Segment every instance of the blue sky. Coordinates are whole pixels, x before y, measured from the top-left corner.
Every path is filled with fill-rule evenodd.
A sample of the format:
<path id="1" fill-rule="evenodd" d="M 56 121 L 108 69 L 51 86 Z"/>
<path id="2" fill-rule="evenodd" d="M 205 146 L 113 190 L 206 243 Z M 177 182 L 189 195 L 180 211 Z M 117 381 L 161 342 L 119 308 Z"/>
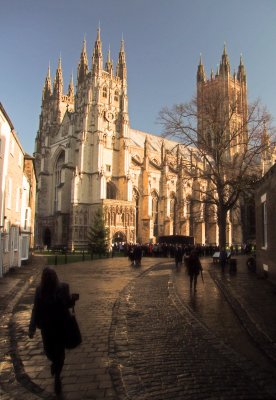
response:
<path id="1" fill-rule="evenodd" d="M 209 76 L 211 68 L 215 70 L 220 60 L 225 41 L 231 65 L 231 73 L 238 65 L 241 52 L 246 67 L 247 75 L 249 101 L 259 98 L 276 119 L 276 0 L 97 0 L 0 0 L 0 44 L 1 51 L 0 74 L 0 100 L 12 121 L 25 151 L 32 154 L 34 150 L 34 141 L 38 127 L 42 90 L 49 62 L 51 66 L 51 73 L 53 78 L 57 67 L 58 59 L 61 53 L 64 83 L 67 90 L 72 70 L 76 82 L 77 68 L 84 36 L 86 36 L 88 54 L 90 62 L 98 25 L 100 21 L 104 57 L 110 44 L 112 58 L 116 63 L 122 35 L 125 41 L 128 75 L 128 88 L 130 123 L 132 128 L 159 134 L 161 129 L 157 122 L 158 113 L 163 106 L 189 101 L 195 93 L 197 67 L 201 52 L 206 71 Z"/>

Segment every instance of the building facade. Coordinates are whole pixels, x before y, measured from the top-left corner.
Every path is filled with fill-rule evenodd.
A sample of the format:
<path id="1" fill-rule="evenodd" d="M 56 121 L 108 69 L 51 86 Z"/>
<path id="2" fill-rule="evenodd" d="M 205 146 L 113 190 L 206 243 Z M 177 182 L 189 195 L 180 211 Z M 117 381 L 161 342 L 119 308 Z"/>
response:
<path id="1" fill-rule="evenodd" d="M 29 259 L 29 250 L 34 241 L 34 211 L 35 203 L 36 181 L 34 171 L 34 159 L 25 154 L 16 134 L 12 123 L 2 104 L 0 103 L 0 180 L 1 187 L 0 198 L 0 277 L 12 267 L 17 266 L 21 266 L 22 261 Z"/>
<path id="2" fill-rule="evenodd" d="M 36 243 L 40 246 L 65 246 L 71 249 L 78 249 L 87 247 L 87 232 L 92 223 L 95 210 L 100 207 L 110 232 L 110 241 L 135 242 L 149 243 L 157 241 L 159 236 L 172 234 L 194 236 L 196 243 L 218 244 L 218 229 L 216 219 L 207 215 L 203 209 L 195 211 L 195 198 L 199 182 L 184 176 L 185 153 L 176 142 L 164 139 L 156 135 L 132 129 L 130 125 L 128 107 L 126 54 L 122 40 L 116 67 L 112 63 L 109 50 L 104 64 L 100 31 L 98 31 L 90 67 L 89 66 L 85 40 L 79 61 L 76 91 L 72 79 L 65 95 L 64 89 L 61 59 L 58 64 L 53 84 L 49 68 L 42 94 L 42 104 L 35 150 L 35 161 L 38 180 L 36 225 Z M 224 48 L 220 67 L 216 75 L 207 80 L 202 62 L 198 65 L 197 80 L 198 98 L 202 98 L 215 87 L 229 91 L 229 96 L 237 96 L 240 100 L 240 106 L 236 116 L 236 122 L 244 119 L 247 107 L 246 77 L 242 59 L 237 74 L 231 77 L 228 57 Z M 236 212 L 236 218 L 229 219 L 227 240 L 229 244 L 242 242 L 241 219 Z"/>
<path id="3" fill-rule="evenodd" d="M 255 193 L 256 215 L 256 259 L 258 272 L 267 276 L 272 280 L 276 282 L 276 249 L 275 245 L 276 235 L 275 229 L 276 219 L 275 209 L 276 185 L 276 165 L 274 164 L 264 176 L 258 184 Z"/>

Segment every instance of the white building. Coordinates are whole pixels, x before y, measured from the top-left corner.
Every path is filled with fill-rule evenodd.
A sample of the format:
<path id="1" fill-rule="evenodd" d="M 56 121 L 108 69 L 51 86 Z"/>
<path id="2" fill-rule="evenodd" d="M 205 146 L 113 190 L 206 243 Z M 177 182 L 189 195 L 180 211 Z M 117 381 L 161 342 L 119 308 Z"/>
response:
<path id="1" fill-rule="evenodd" d="M 0 277 L 12 267 L 21 266 L 22 260 L 28 259 L 29 253 L 30 242 L 33 231 L 33 221 L 31 209 L 34 205 L 32 199 L 34 195 L 35 179 L 30 179 L 30 174 L 25 172 L 26 167 L 29 168 L 31 157 L 26 156 L 15 132 L 13 125 L 2 104 L 0 102 L 0 184 L 1 188 L 0 197 Z"/>

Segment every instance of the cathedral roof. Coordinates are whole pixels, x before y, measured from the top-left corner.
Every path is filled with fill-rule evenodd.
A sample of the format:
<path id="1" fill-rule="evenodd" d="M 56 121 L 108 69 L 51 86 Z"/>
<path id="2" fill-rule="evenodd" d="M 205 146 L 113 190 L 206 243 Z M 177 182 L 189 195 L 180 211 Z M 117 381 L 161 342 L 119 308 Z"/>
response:
<path id="1" fill-rule="evenodd" d="M 177 142 L 172 140 L 165 139 L 162 137 L 158 135 L 137 130 L 133 129 L 130 129 L 130 138 L 131 142 L 130 145 L 132 145 L 136 147 L 144 148 L 145 138 L 147 137 L 150 150 L 159 152 L 161 151 L 162 143 L 164 143 L 166 149 L 171 150 L 176 146 Z"/>

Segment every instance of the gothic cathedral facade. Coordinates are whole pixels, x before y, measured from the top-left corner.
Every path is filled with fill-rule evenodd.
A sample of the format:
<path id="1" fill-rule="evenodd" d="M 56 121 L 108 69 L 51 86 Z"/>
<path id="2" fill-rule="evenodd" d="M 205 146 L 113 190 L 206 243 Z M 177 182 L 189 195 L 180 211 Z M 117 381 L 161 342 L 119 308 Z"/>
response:
<path id="1" fill-rule="evenodd" d="M 53 84 L 49 68 L 43 90 L 41 111 L 35 149 L 35 162 L 38 181 L 36 227 L 36 244 L 40 246 L 65 246 L 71 249 L 85 249 L 87 245 L 87 233 L 92 223 L 95 211 L 100 207 L 110 234 L 110 244 L 114 241 L 147 243 L 151 241 L 156 242 L 161 235 L 185 235 L 194 237 L 197 244 L 218 244 L 218 228 L 215 219 L 200 213 L 200 217 L 193 213 L 193 199 L 196 182 L 183 176 L 182 159 L 178 143 L 152 134 L 132 129 L 130 125 L 128 107 L 126 54 L 122 40 L 117 65 L 114 69 L 109 50 L 105 64 L 103 60 L 101 37 L 99 29 L 93 52 L 91 70 L 89 66 L 85 40 L 78 67 L 76 94 L 72 78 L 66 95 L 64 94 L 63 77 L 60 59 Z M 215 86 L 226 88 L 241 99 L 240 119 L 247 106 L 246 77 L 242 60 L 237 76 L 231 77 L 228 57 L 224 48 L 220 69 L 207 81 L 201 60 L 197 72 L 197 90 L 201 95 Z M 227 239 L 229 244 L 242 243 L 241 221 L 237 216 L 233 223 L 229 220 L 229 235 Z"/>

